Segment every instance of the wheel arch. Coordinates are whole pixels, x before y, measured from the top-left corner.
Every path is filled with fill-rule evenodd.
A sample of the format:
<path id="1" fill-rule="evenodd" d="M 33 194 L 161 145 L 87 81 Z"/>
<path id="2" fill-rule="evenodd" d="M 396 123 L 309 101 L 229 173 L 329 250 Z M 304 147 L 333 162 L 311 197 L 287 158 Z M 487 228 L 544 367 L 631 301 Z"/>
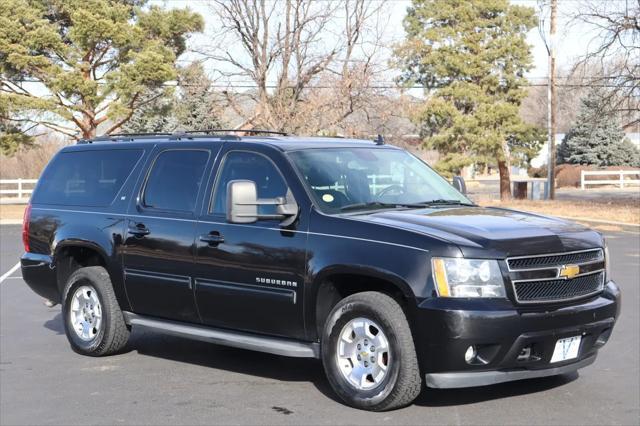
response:
<path id="1" fill-rule="evenodd" d="M 81 267 L 94 266 L 102 266 L 111 274 L 107 253 L 100 245 L 85 240 L 73 239 L 71 238 L 57 243 L 54 252 L 54 263 L 56 270 L 56 274 L 58 289 L 62 296 L 64 287 L 69 276 L 77 269 Z"/>
<path id="2" fill-rule="evenodd" d="M 344 265 L 336 265 L 325 269 L 314 279 L 312 302 L 310 307 L 312 312 L 310 316 L 313 326 L 309 328 L 310 337 L 317 340 L 321 334 L 326 319 L 333 308 L 340 300 L 352 294 L 367 291 L 377 291 L 388 295 L 395 299 L 405 311 L 408 317 L 415 301 L 415 296 L 408 283 L 401 277 L 391 272 L 372 267 L 356 267 Z"/>

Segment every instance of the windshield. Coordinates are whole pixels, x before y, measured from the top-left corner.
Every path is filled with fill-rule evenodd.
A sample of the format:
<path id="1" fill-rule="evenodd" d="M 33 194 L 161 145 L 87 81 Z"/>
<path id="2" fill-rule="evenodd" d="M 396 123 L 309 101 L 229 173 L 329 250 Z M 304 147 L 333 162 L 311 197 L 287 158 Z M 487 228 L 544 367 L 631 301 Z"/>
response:
<path id="1" fill-rule="evenodd" d="M 369 210 L 373 208 L 416 207 L 430 203 L 449 204 L 470 204 L 471 202 L 422 161 L 405 151 L 393 149 L 344 148 L 314 149 L 295 151 L 289 154 L 305 181 L 322 212 L 331 213 L 359 210 Z"/>

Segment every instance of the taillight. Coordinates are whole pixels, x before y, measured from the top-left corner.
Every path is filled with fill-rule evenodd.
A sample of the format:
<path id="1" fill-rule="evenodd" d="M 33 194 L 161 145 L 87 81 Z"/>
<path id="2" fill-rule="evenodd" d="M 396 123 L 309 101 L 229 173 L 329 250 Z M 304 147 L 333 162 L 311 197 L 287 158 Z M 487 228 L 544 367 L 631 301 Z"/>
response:
<path id="1" fill-rule="evenodd" d="M 29 241 L 29 228 L 31 212 L 31 203 L 26 208 L 24 212 L 23 221 L 22 234 L 22 238 L 25 252 L 30 252 Z"/>

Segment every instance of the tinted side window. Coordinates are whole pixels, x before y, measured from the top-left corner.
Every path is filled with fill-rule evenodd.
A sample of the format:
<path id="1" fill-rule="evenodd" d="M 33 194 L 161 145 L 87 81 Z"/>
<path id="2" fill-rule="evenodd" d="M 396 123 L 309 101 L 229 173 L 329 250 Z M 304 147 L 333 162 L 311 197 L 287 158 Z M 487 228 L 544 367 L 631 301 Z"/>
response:
<path id="1" fill-rule="evenodd" d="M 194 212 L 197 196 L 203 179 L 205 167 L 209 157 L 209 152 L 201 150 L 169 150 L 161 153 L 156 159 L 153 165 L 146 184 L 143 199 L 144 206 L 155 209 Z"/>
<path id="2" fill-rule="evenodd" d="M 258 198 L 272 198 L 285 196 L 287 191 L 287 187 L 286 183 L 277 169 L 271 161 L 265 157 L 259 154 L 246 152 L 231 152 L 225 157 L 223 165 L 216 184 L 212 213 L 224 214 L 226 210 L 226 203 L 227 185 L 229 181 L 236 180 L 250 180 L 255 182 L 257 186 L 257 192 Z M 275 206 L 258 206 L 258 210 L 260 214 L 275 214 Z"/>
<path id="3" fill-rule="evenodd" d="M 95 150 L 63 152 L 57 155 L 40 178 L 38 188 L 32 199 L 33 203 L 46 204 L 55 204 L 75 206 L 106 206 L 111 204 L 142 154 L 143 150 Z"/>

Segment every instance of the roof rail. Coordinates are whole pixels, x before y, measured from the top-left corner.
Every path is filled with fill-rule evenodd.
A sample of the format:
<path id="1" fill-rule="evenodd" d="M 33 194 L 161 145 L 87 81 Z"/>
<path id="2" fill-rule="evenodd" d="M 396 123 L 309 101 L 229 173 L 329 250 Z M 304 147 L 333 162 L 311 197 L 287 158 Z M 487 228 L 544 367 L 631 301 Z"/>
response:
<path id="1" fill-rule="evenodd" d="M 130 133 L 120 133 L 108 134 L 102 135 L 94 139 L 106 138 L 106 139 L 114 137 L 119 137 L 142 136 L 151 136 L 156 135 L 165 136 L 169 136 L 173 135 L 173 133 L 163 132 L 134 132 Z"/>
<path id="2" fill-rule="evenodd" d="M 91 139 L 83 139 L 77 143 L 90 143 L 94 140 L 99 141 L 111 140 L 122 137 L 127 138 L 127 137 L 146 136 L 168 136 L 176 138 L 187 135 L 200 133 L 204 134 L 221 133 L 238 133 L 261 134 L 270 134 L 288 136 L 289 133 L 269 130 L 253 129 L 205 129 L 201 130 L 194 130 L 171 132 L 140 132 L 122 133 L 104 134 Z M 229 135 L 238 138 L 240 137 L 233 135 Z"/>
<path id="3" fill-rule="evenodd" d="M 231 133 L 229 132 L 238 133 L 264 134 L 273 134 L 277 135 L 288 136 L 289 134 L 285 132 L 275 131 L 271 130 L 251 129 L 205 129 L 201 130 L 194 130 L 179 132 L 178 133 L 188 134 L 201 133 L 209 134 L 210 133 Z"/>

